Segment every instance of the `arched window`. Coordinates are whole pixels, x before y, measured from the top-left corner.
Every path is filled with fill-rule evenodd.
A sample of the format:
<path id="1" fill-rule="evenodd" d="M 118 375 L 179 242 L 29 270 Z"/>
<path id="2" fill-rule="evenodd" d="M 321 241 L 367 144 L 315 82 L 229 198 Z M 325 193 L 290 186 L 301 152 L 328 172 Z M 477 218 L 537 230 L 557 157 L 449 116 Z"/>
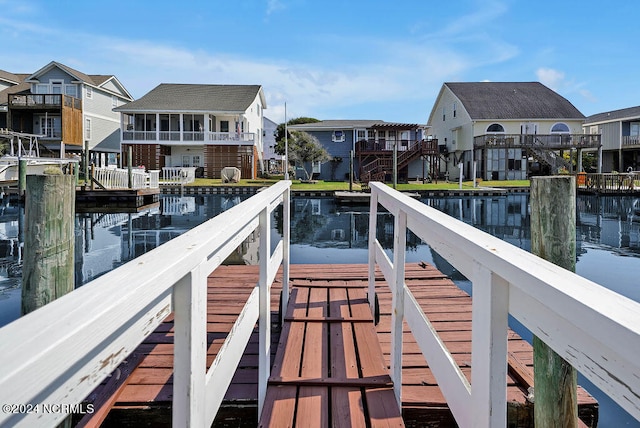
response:
<path id="1" fill-rule="evenodd" d="M 570 131 L 569 126 L 564 123 L 557 123 L 553 125 L 551 129 L 551 133 L 569 133 Z"/>
<path id="2" fill-rule="evenodd" d="M 495 124 L 492 124 L 488 127 L 486 132 L 489 133 L 503 133 L 505 132 L 503 126 L 497 123 L 493 123 Z"/>

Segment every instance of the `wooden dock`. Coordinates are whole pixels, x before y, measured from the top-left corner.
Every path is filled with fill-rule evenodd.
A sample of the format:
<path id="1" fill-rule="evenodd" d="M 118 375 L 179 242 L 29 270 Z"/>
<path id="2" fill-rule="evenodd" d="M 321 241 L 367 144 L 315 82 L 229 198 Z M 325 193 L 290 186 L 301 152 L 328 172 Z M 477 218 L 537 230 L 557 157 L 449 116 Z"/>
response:
<path id="1" fill-rule="evenodd" d="M 366 299 L 367 265 L 291 265 L 291 297 L 282 333 L 278 326 L 280 288 L 272 287 L 272 371 L 262 420 L 263 426 L 277 426 L 287 414 L 306 426 L 328 426 L 342 420 L 342 426 L 402 426 L 456 426 L 444 399 L 409 329 L 405 323 L 403 353 L 402 421 L 399 416 L 387 370 L 389 366 L 391 294 L 381 275 L 377 274 L 377 290 L 380 306 L 380 322 L 374 328 Z M 173 351 L 173 321 L 170 315 L 165 321 L 109 379 L 87 399 L 99 409 L 82 423 L 86 426 L 171 426 Z M 407 264 L 406 283 L 468 378 L 471 374 L 471 298 L 434 267 L 422 264 Z M 258 266 L 221 266 L 208 278 L 208 366 L 212 362 L 258 278 Z M 213 426 L 257 427 L 258 336 L 256 327 Z M 533 427 L 533 405 L 527 401 L 528 389 L 533 383 L 533 358 L 531 346 L 514 332 L 509 332 L 508 425 L 515 427 Z M 578 388 L 579 415 L 587 426 L 597 426 L 598 404 L 584 389 Z M 293 426 L 292 420 L 284 426 Z"/>
<path id="2" fill-rule="evenodd" d="M 124 208 L 135 208 L 159 202 L 160 188 L 126 189 L 92 189 L 81 187 L 76 187 L 76 203 L 84 208 L 89 209 L 93 207 L 106 207 L 106 209 L 114 210 Z"/>

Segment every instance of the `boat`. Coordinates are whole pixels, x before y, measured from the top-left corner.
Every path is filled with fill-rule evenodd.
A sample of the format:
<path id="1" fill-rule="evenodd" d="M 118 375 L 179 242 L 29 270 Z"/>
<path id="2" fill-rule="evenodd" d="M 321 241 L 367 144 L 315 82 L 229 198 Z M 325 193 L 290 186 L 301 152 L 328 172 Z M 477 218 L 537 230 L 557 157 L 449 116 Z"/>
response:
<path id="1" fill-rule="evenodd" d="M 14 182 L 19 180 L 19 167 L 20 161 L 26 161 L 27 168 L 26 175 L 43 175 L 46 169 L 52 167 L 57 167 L 61 169 L 72 163 L 77 163 L 76 159 L 63 158 L 41 157 L 39 151 L 38 139 L 39 135 L 14 132 L 4 129 L 0 129 L 0 139 L 7 139 L 10 143 L 8 148 L 9 152 L 0 157 L 0 182 Z M 25 145 L 28 141 L 28 147 Z"/>

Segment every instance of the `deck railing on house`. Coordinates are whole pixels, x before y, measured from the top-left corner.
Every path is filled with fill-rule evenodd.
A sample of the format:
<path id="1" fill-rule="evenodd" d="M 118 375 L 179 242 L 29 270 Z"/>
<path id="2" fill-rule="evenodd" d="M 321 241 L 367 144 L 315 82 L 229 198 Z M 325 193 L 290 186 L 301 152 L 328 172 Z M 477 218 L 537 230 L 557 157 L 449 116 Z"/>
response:
<path id="1" fill-rule="evenodd" d="M 130 130 L 123 130 L 122 135 L 123 141 L 162 141 L 185 142 L 218 142 L 222 143 L 227 142 L 255 142 L 256 138 L 256 133 L 243 132 L 239 133 L 235 132 L 214 132 L 192 131 L 152 131 Z"/>
<path id="2" fill-rule="evenodd" d="M 474 137 L 474 148 L 514 148 L 543 147 L 547 149 L 559 149 L 598 148 L 601 144 L 601 134 L 485 134 Z"/>
<path id="3" fill-rule="evenodd" d="M 477 229 L 379 183 L 372 181 L 369 235 L 369 295 L 373 310 L 375 283 L 374 268 L 378 265 L 393 293 L 391 360 L 391 372 L 397 399 L 401 401 L 402 347 L 403 319 L 407 322 L 440 387 L 457 422 L 460 427 L 506 427 L 507 401 L 505 383 L 507 376 L 507 344 L 508 314 L 513 316 L 633 416 L 640 420 L 640 330 L 640 304 Z M 405 284 L 404 271 L 407 228 L 414 233 L 470 280 L 473 286 L 472 331 L 472 383 L 466 378 Z M 379 204 L 394 215 L 394 238 L 393 261 L 388 258 L 376 238 L 377 213 Z"/>
<path id="4" fill-rule="evenodd" d="M 73 405 L 81 402 L 173 311 L 175 321 L 174 354 L 173 427 L 202 427 L 211 425 L 257 321 L 259 320 L 259 408 L 264 401 L 270 365 L 270 288 L 279 266 L 283 264 L 283 301 L 286 306 L 288 295 L 290 181 L 281 181 L 199 226 L 0 329 L 0 404 L 16 404 L 16 412 L 0 411 L 0 426 L 54 426 L 62 420 Z M 259 231 L 260 274 L 258 282 L 212 365 L 206 370 L 207 342 L 207 278 L 257 227 Z M 283 204 L 283 238 L 272 253 L 270 249 L 271 213 L 279 204 Z M 56 412 L 47 412 L 43 405 L 59 405 Z"/>
<path id="5" fill-rule="evenodd" d="M 95 167 L 92 173 L 95 180 L 106 189 L 133 189 L 135 190 L 149 188 L 153 188 L 157 189 L 159 186 L 159 171 L 153 170 L 146 172 L 140 168 L 133 168 L 131 172 L 131 188 L 129 185 L 129 173 L 128 169 L 105 167 Z"/>

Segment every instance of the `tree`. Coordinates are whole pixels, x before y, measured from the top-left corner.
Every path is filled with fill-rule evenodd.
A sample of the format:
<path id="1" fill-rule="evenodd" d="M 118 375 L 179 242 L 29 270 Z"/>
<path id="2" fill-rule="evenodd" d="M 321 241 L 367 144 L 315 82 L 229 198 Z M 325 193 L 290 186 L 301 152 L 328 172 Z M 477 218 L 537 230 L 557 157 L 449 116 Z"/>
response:
<path id="1" fill-rule="evenodd" d="M 276 133 L 276 144 L 274 148 L 275 153 L 281 155 L 285 155 L 285 125 L 286 124 L 282 123 L 277 126 Z M 287 123 L 287 126 L 300 124 L 321 122 L 319 120 L 314 118 L 306 117 L 300 117 L 289 120 Z M 291 130 L 288 134 L 288 139 L 291 138 Z"/>
<path id="2" fill-rule="evenodd" d="M 312 174 L 307 168 L 315 162 L 325 162 L 331 159 L 330 155 L 324 147 L 320 143 L 317 138 L 303 131 L 290 131 L 290 137 L 288 142 L 289 148 L 289 159 L 297 165 L 301 166 L 305 172 L 307 180 L 312 179 Z"/>

